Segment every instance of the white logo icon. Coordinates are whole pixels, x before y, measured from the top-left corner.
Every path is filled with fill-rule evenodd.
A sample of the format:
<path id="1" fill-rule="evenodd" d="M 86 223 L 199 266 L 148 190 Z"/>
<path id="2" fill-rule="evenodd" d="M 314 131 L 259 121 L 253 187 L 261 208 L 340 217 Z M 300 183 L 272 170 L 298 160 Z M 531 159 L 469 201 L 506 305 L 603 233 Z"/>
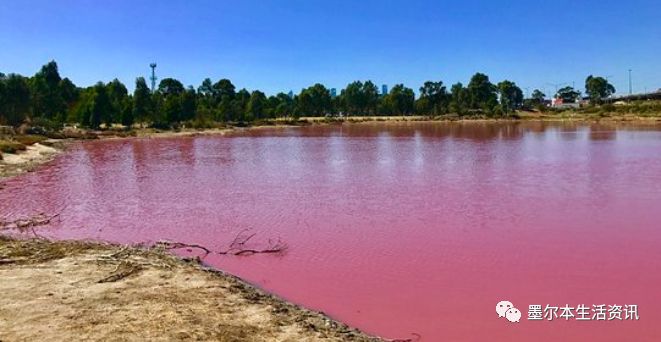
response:
<path id="1" fill-rule="evenodd" d="M 504 317 L 510 322 L 519 322 L 521 317 L 521 311 L 514 307 L 514 306 L 511 302 L 507 301 L 500 301 L 496 306 L 496 311 L 499 318 Z"/>
<path id="2" fill-rule="evenodd" d="M 521 317 L 521 312 L 517 309 L 513 307 L 507 311 L 505 315 L 506 319 L 510 322 L 519 322 Z"/>
<path id="3" fill-rule="evenodd" d="M 507 311 L 511 308 L 513 308 L 513 304 L 511 302 L 507 301 L 500 301 L 496 306 L 496 312 L 498 313 L 498 317 L 505 317 Z"/>

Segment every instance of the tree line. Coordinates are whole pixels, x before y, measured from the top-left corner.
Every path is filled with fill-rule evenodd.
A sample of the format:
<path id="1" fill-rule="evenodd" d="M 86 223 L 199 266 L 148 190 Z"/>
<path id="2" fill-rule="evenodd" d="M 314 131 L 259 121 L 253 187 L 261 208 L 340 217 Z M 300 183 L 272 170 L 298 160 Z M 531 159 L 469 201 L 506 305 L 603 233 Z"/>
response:
<path id="1" fill-rule="evenodd" d="M 459 116 L 477 114 L 498 117 L 506 116 L 521 108 L 542 105 L 546 95 L 536 88 L 529 99 L 525 99 L 521 88 L 511 81 L 505 80 L 495 84 L 483 73 L 474 74 L 466 85 L 457 82 L 448 88 L 442 81 L 427 81 L 420 87 L 417 99 L 414 90 L 398 83 L 386 94 L 380 94 L 377 85 L 370 81 L 357 81 L 350 83 L 336 96 L 332 96 L 330 89 L 318 83 L 302 90 L 297 94 L 280 93 L 270 96 L 258 90 L 237 89 L 228 78 L 214 82 L 207 77 L 197 89 L 192 86 L 185 87 L 180 81 L 173 78 L 163 78 L 152 93 L 143 77 L 137 77 L 132 95 L 123 83 L 116 79 L 108 83 L 101 82 L 86 88 L 76 86 L 70 79 L 60 77 L 56 61 L 45 64 L 33 77 L 0 73 L 0 123 L 16 126 L 26 123 L 56 129 L 66 124 L 76 124 L 93 128 L 120 123 L 129 127 L 137 123 L 162 128 L 174 127 L 184 124 L 200 127 L 207 127 L 219 122 L 247 122 L 276 118 L 296 119 L 301 116 L 404 115 L 422 115 L 437 116 L 451 113 Z M 616 91 L 604 78 L 589 76 L 586 82 L 586 92 L 596 103 Z M 555 95 L 569 102 L 577 99 L 581 93 L 570 87 L 564 87 Z"/>

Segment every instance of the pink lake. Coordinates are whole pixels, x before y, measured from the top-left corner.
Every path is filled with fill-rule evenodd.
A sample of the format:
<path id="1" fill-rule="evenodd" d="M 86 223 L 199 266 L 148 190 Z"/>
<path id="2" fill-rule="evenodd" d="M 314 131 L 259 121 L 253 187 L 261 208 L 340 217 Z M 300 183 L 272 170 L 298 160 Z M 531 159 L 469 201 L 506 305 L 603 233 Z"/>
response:
<path id="1" fill-rule="evenodd" d="M 243 229 L 257 234 L 252 242 L 257 246 L 279 238 L 290 247 L 285 255 L 211 256 L 204 261 L 291 301 L 325 313 L 369 333 L 390 338 L 417 338 L 421 341 L 660 341 L 661 333 L 661 126 L 518 123 L 422 123 L 368 124 L 259 129 L 211 137 L 116 140 L 75 143 L 68 152 L 37 171 L 0 182 L 0 216 L 7 218 L 61 210 L 61 220 L 39 232 L 53 238 L 94 239 L 125 243 L 171 240 L 222 249 Z M 639 320 L 528 320 L 528 308 L 533 304 L 557 306 L 638 305 Z M 509 300 L 524 314 L 519 323 L 511 323 L 495 314 L 496 302 Z"/>

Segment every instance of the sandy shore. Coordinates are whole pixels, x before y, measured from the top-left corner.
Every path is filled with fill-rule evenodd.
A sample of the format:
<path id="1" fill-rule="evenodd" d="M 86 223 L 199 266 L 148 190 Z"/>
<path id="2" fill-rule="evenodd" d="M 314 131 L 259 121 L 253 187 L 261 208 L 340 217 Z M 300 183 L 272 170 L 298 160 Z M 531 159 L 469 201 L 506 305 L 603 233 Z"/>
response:
<path id="1" fill-rule="evenodd" d="M 160 249 L 143 249 L 113 245 L 82 242 L 51 242 L 43 240 L 14 240 L 0 235 L 0 341 L 34 341 L 38 340 L 59 341 L 84 340 L 122 341 L 133 340 L 203 340 L 226 341 L 380 341 L 318 313 L 299 308 L 251 286 L 232 276 L 175 257 Z"/>
<path id="2" fill-rule="evenodd" d="M 49 161 L 63 151 L 62 143 L 57 141 L 49 141 L 48 144 L 53 146 L 48 146 L 44 144 L 36 143 L 26 147 L 26 151 L 20 151 L 17 153 L 2 153 L 2 160 L 0 160 L 0 178 L 14 176 L 26 172 L 30 172 L 40 165 Z"/>

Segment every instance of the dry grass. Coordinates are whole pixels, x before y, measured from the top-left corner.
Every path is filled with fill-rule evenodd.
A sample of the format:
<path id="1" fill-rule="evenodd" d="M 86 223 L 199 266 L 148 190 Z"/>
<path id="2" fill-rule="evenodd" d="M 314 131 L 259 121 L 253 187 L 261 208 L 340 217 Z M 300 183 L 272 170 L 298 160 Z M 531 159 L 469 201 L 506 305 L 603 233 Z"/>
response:
<path id="1" fill-rule="evenodd" d="M 26 145 L 16 141 L 6 140 L 0 140 L 0 152 L 7 153 L 17 153 L 15 152 L 26 150 Z"/>
<path id="2" fill-rule="evenodd" d="M 159 249 L 145 249 L 87 242 L 51 242 L 39 239 L 17 240 L 0 236 L 0 341 L 41 340 L 58 341 L 81 340 L 127 341 L 138 340 L 283 341 L 379 341 L 317 313 L 294 306 L 250 286 L 236 278 L 175 257 Z"/>
<path id="3" fill-rule="evenodd" d="M 24 145 L 33 145 L 33 144 L 42 142 L 48 139 L 47 137 L 38 135 L 17 135 L 13 137 L 15 141 Z"/>

